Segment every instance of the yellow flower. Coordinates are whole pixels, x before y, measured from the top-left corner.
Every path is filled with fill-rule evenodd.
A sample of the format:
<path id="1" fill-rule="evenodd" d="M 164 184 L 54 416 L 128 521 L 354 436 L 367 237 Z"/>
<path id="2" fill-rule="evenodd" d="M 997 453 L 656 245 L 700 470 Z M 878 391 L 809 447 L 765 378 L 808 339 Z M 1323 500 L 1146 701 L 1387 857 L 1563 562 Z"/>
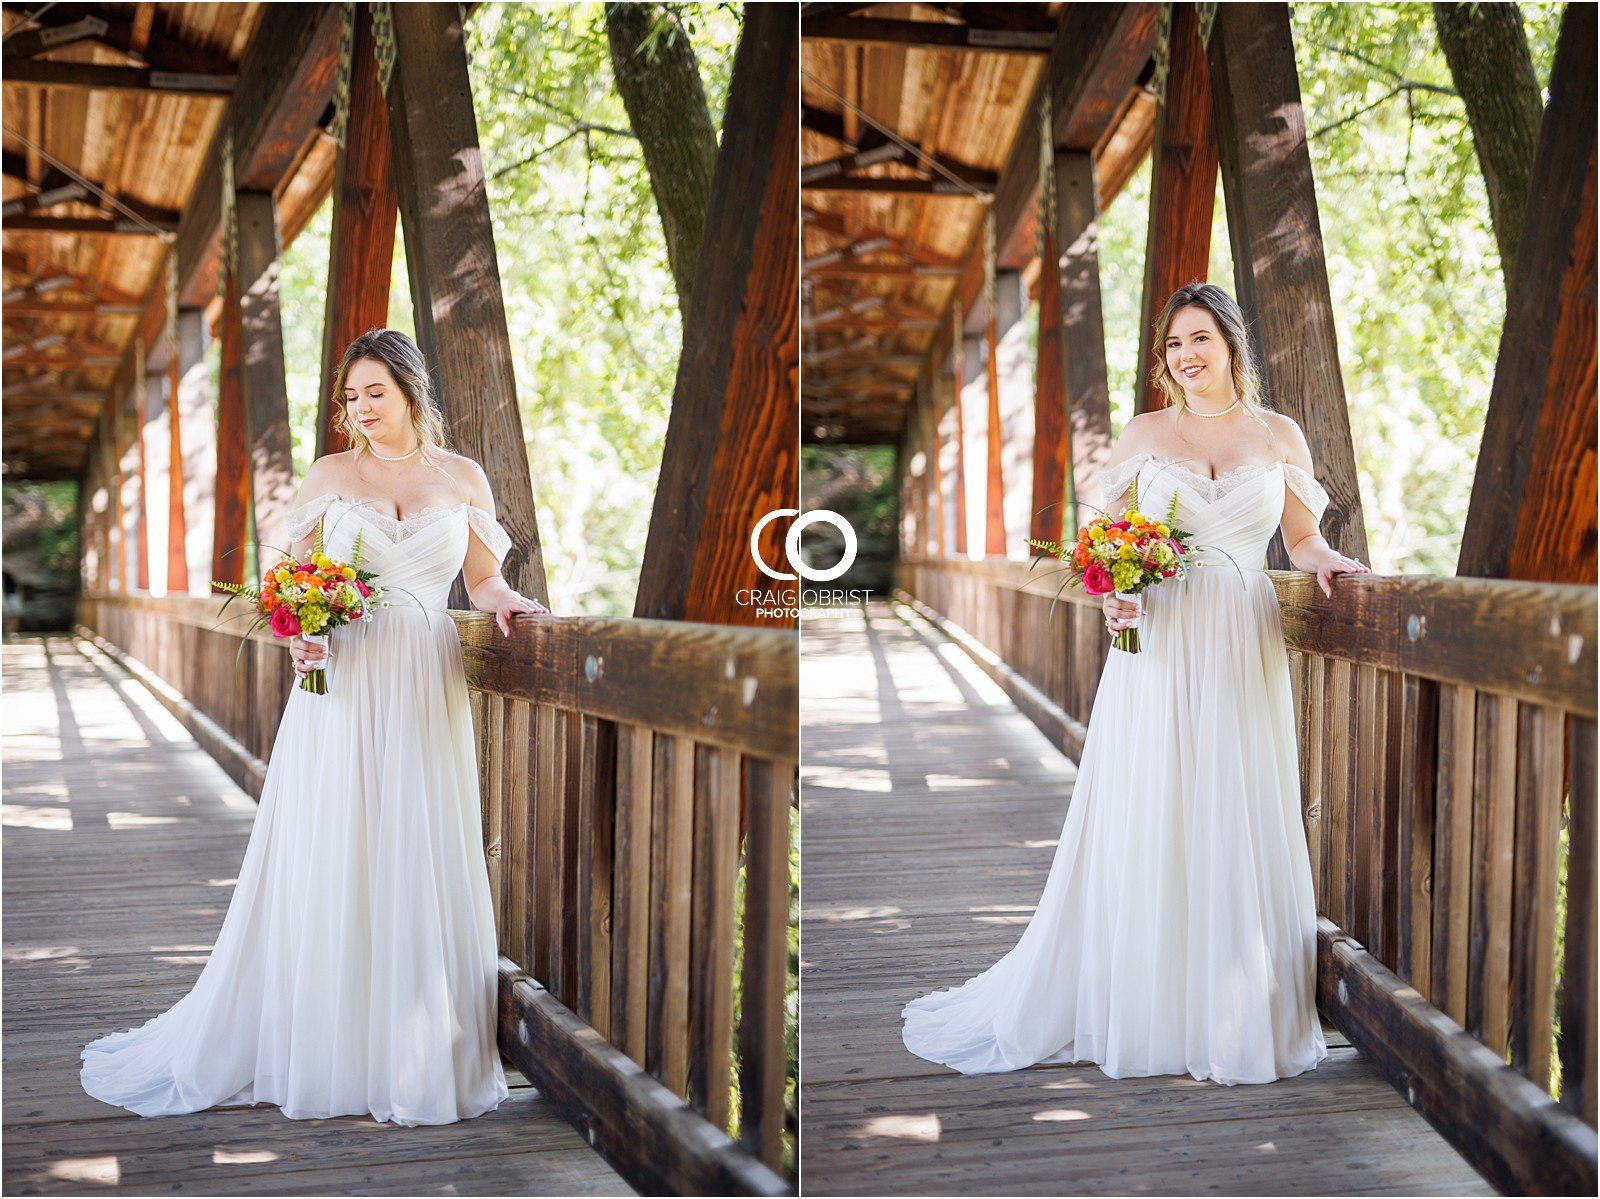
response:
<path id="1" fill-rule="evenodd" d="M 1124 518 L 1131 524 L 1136 524 L 1143 523 L 1145 518 L 1139 510 L 1135 509 L 1130 509 L 1125 513 Z"/>
<path id="2" fill-rule="evenodd" d="M 341 572 L 347 580 L 354 580 L 356 576 L 356 572 L 354 568 L 346 565 Z"/>
<path id="3" fill-rule="evenodd" d="M 1090 529 L 1090 536 L 1092 541 L 1099 542 L 1104 540 L 1106 536 L 1106 530 L 1098 525 Z"/>
<path id="4" fill-rule="evenodd" d="M 317 554 L 313 556 L 313 560 L 319 568 L 326 570 L 332 566 L 332 560 L 325 554 Z"/>
<path id="5" fill-rule="evenodd" d="M 1136 551 L 1134 546 L 1128 543 L 1124 543 L 1118 552 L 1118 556 L 1123 559 L 1133 559 L 1136 555 Z"/>
<path id="6" fill-rule="evenodd" d="M 1163 523 L 1157 525 L 1156 528 L 1159 535 L 1165 537 L 1170 536 L 1171 530 L 1169 526 Z"/>

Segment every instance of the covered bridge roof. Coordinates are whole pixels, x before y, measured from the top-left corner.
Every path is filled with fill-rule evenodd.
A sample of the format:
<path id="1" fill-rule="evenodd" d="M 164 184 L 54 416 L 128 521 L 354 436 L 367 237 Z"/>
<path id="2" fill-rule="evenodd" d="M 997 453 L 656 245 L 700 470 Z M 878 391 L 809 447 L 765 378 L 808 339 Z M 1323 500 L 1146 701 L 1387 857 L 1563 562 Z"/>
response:
<path id="1" fill-rule="evenodd" d="M 931 358 L 949 354 L 953 300 L 960 293 L 967 331 L 979 329 L 985 211 L 992 203 L 998 220 L 997 267 L 1037 274 L 1035 240 L 1040 86 L 1056 74 L 1056 145 L 1094 150 L 1099 204 L 1110 203 L 1150 147 L 1156 103 L 1148 87 L 1156 5 L 1127 5 L 1108 38 L 1091 44 L 1064 44 L 1070 8 L 1103 10 L 1105 5 L 1019 4 L 806 4 L 802 14 L 803 436 L 806 441 L 875 444 L 896 442 L 915 381 Z M 1084 26 L 1097 35 L 1105 22 Z"/>
<path id="2" fill-rule="evenodd" d="M 209 305 L 215 296 L 221 178 L 218 142 L 230 104 L 240 111 L 245 135 L 235 150 L 238 185 L 275 192 L 285 245 L 306 224 L 331 185 L 334 144 L 325 132 L 338 47 L 336 5 L 305 5 L 300 19 L 273 26 L 275 71 L 244 69 L 267 6 L 259 3 L 4 4 L 3 445 L 7 479 L 78 478 L 93 429 L 108 398 L 128 394 L 133 382 L 135 344 L 142 333 L 150 371 L 165 365 L 166 275 L 169 246 L 177 255 L 183 305 Z"/>

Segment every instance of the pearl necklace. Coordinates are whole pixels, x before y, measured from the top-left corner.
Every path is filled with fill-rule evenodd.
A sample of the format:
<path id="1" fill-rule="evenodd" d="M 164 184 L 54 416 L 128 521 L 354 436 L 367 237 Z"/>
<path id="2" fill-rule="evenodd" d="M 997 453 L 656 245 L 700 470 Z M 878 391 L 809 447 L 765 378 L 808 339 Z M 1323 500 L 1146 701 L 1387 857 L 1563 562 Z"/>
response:
<path id="1" fill-rule="evenodd" d="M 1205 418 L 1213 418 L 1223 416 L 1241 403 L 1243 399 L 1237 399 L 1229 407 L 1214 413 L 1204 412 L 1195 409 L 1191 406 L 1186 405 L 1184 409 L 1194 416 Z"/>
<path id="2" fill-rule="evenodd" d="M 411 457 L 419 452 L 423 444 L 419 441 L 418 445 L 411 451 L 406 454 L 396 457 L 388 457 L 377 453 L 372 447 L 370 441 L 367 448 L 372 455 L 382 461 L 394 462 L 401 461 Z"/>

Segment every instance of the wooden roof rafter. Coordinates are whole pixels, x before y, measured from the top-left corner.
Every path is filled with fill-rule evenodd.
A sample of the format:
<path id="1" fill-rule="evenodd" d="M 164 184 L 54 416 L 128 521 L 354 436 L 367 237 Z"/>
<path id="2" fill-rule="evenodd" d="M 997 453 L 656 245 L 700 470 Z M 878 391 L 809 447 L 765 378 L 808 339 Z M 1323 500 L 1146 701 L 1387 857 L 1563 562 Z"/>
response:
<path id="1" fill-rule="evenodd" d="M 227 99 L 234 89 L 236 78 L 233 74 L 164 71 L 151 68 L 25 58 L 7 63 L 3 82 L 9 86 L 32 86 L 94 90 L 114 90 L 209 99 Z"/>
<path id="2" fill-rule="evenodd" d="M 29 9 L 39 10 L 39 5 L 4 4 L 3 11 L 30 19 L 30 28 L 11 36 L 3 45 L 6 75 L 23 60 L 67 47 L 91 44 L 116 52 L 130 65 L 166 72 L 233 76 L 235 65 L 227 54 L 189 40 L 171 25 L 163 8 L 150 3 L 132 11 L 111 10 L 94 4 L 58 4 L 46 6 L 38 16 L 31 16 Z"/>
<path id="3" fill-rule="evenodd" d="M 874 224 L 856 217 L 847 218 L 812 207 L 801 206 L 803 227 L 845 239 L 847 249 L 859 254 L 880 248 L 894 251 L 904 261 L 931 266 L 947 266 L 960 265 L 956 258 L 930 250 L 900 235 L 894 234 Z M 808 264 L 817 260 L 817 255 L 806 260 Z"/>
<path id="4" fill-rule="evenodd" d="M 912 168 L 919 178 L 952 177 L 970 183 L 975 190 L 992 190 L 996 180 L 994 172 L 945 155 L 913 150 L 904 139 L 897 140 L 886 131 L 869 127 L 856 137 L 849 136 L 843 116 L 811 104 L 802 108 L 802 127 L 839 142 L 847 150 L 843 155 L 804 166 L 801 173 L 802 184 L 813 189 L 822 188 L 831 180 L 843 177 L 860 178 L 859 172 L 867 167 L 891 163 Z"/>
<path id="5" fill-rule="evenodd" d="M 949 20 L 924 20 L 868 16 L 818 10 L 816 6 L 806 6 L 802 34 L 806 40 L 943 51 L 1030 55 L 1047 55 L 1053 41 L 1055 25 L 1042 4 L 923 5 L 941 10 Z"/>
<path id="6" fill-rule="evenodd" d="M 52 260 L 36 259 L 19 250 L 6 249 L 0 257 L 0 264 L 6 270 L 29 276 L 24 282 L 5 290 L 6 303 L 69 288 L 96 301 L 114 305 L 143 305 L 142 297 L 113 288 L 78 271 Z"/>

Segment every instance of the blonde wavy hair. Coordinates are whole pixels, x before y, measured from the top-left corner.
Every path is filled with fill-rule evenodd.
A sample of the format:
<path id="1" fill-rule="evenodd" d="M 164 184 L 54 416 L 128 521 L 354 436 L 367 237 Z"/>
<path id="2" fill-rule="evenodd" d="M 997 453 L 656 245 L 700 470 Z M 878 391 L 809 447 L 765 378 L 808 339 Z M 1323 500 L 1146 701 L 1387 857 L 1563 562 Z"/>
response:
<path id="1" fill-rule="evenodd" d="M 447 477 L 456 488 L 456 480 L 438 463 L 439 452 L 450 451 L 444 419 L 436 401 L 425 358 L 414 341 L 399 330 L 379 327 L 367 331 L 355 339 L 345 350 L 335 376 L 331 400 L 335 413 L 333 425 L 350 443 L 358 475 L 363 453 L 372 452 L 370 442 L 357 422 L 351 418 L 345 396 L 348 374 L 355 363 L 364 360 L 376 361 L 385 366 L 406 399 L 410 422 L 422 445 L 421 460 Z"/>
<path id="2" fill-rule="evenodd" d="M 1262 380 L 1256 365 L 1245 320 L 1235 300 L 1221 288 L 1207 282 L 1192 282 L 1181 287 L 1168 298 L 1154 324 L 1156 335 L 1153 344 L 1155 361 L 1149 377 L 1150 386 L 1165 395 L 1169 407 L 1175 408 L 1179 423 L 1187 410 L 1186 393 L 1167 365 L 1165 344 L 1176 312 L 1187 307 L 1199 307 L 1210 313 L 1229 351 L 1229 365 L 1234 389 L 1248 415 L 1271 432 L 1262 414 L 1269 410 L 1264 401 Z"/>

